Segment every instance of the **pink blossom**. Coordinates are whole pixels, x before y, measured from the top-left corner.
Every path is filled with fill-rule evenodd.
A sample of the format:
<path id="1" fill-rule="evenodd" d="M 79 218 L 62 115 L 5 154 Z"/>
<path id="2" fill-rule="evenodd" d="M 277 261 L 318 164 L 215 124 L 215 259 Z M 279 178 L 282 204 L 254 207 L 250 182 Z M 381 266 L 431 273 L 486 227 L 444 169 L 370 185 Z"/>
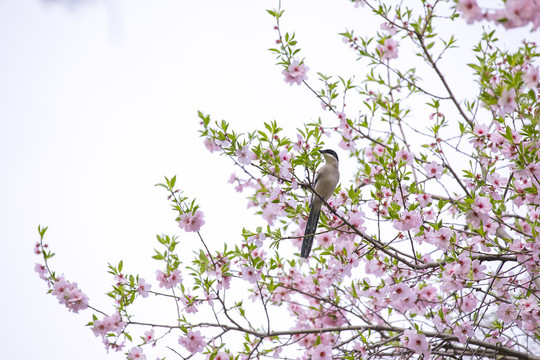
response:
<path id="1" fill-rule="evenodd" d="M 408 165 L 412 165 L 413 163 L 414 158 L 414 154 L 404 149 L 400 149 L 402 150 L 397 151 L 396 155 L 396 159 L 398 162 L 401 161 Z"/>
<path id="2" fill-rule="evenodd" d="M 362 226 L 364 224 L 365 220 L 365 214 L 361 211 L 355 211 L 351 212 L 349 217 L 349 221 L 353 226 L 359 230 L 364 231 L 366 230 L 366 227 Z"/>
<path id="3" fill-rule="evenodd" d="M 499 226 L 499 224 L 489 218 L 487 218 L 486 221 L 483 222 L 483 231 L 489 235 L 494 235 L 496 232 Z"/>
<path id="4" fill-rule="evenodd" d="M 178 339 L 178 343 L 186 348 L 192 354 L 198 353 L 202 351 L 206 345 L 205 339 L 197 329 L 197 331 L 189 330 L 185 337 L 181 337 Z"/>
<path id="5" fill-rule="evenodd" d="M 432 285 L 428 285 L 420 290 L 419 295 L 420 298 L 425 301 L 433 301 L 436 299 L 437 295 L 437 289 Z"/>
<path id="6" fill-rule="evenodd" d="M 244 146 L 236 150 L 236 154 L 238 157 L 238 162 L 241 164 L 246 165 L 250 165 L 252 161 L 256 159 L 258 157 L 250 150 L 249 145 L 244 145 Z"/>
<path id="7" fill-rule="evenodd" d="M 431 195 L 426 193 L 424 193 L 416 195 L 416 199 L 420 204 L 421 207 L 425 207 L 428 206 L 432 199 Z"/>
<path id="8" fill-rule="evenodd" d="M 478 136 L 484 136 L 488 135 L 488 129 L 487 125 L 483 124 L 482 125 L 478 124 L 476 124 L 474 128 L 474 129 L 473 133 Z"/>
<path id="9" fill-rule="evenodd" d="M 185 295 L 185 297 L 182 297 L 180 300 L 184 306 L 184 311 L 187 313 L 197 313 L 198 311 L 197 307 L 198 301 L 194 299 L 195 298 L 191 295 Z"/>
<path id="10" fill-rule="evenodd" d="M 256 269 L 252 266 L 244 266 L 242 269 L 242 278 L 253 284 L 257 282 L 259 280 L 260 276 L 260 271 Z"/>
<path id="11" fill-rule="evenodd" d="M 149 344 L 155 341 L 154 333 L 154 329 L 153 328 L 148 331 L 147 330 L 144 334 L 143 340 L 145 344 Z"/>
<path id="12" fill-rule="evenodd" d="M 44 265 L 37 263 L 36 262 L 34 269 L 39 275 L 40 278 L 47 281 L 48 279 L 48 273 L 47 269 Z"/>
<path id="13" fill-rule="evenodd" d="M 487 269 L 486 265 L 482 264 L 479 260 L 473 260 L 471 265 L 471 269 L 473 280 L 480 280 L 485 278 L 485 276 L 484 271 Z"/>
<path id="14" fill-rule="evenodd" d="M 393 303 L 399 300 L 407 297 L 412 290 L 411 289 L 411 288 L 402 282 L 400 283 L 392 285 L 389 289 L 388 288 L 390 295 L 390 299 Z"/>
<path id="15" fill-rule="evenodd" d="M 489 212 L 492 208 L 492 206 L 489 198 L 481 196 L 477 196 L 472 206 L 472 208 L 476 213 L 481 214 L 485 214 Z"/>
<path id="16" fill-rule="evenodd" d="M 474 310 L 477 306 L 478 301 L 477 300 L 475 296 L 471 293 L 469 293 L 469 294 L 462 298 L 461 306 L 460 307 L 462 311 L 466 312 L 470 312 Z"/>
<path id="17" fill-rule="evenodd" d="M 69 310 L 77 314 L 79 310 L 85 310 L 88 306 L 88 299 L 86 295 L 81 292 L 76 283 L 70 283 L 66 281 L 63 277 L 59 277 L 53 286 L 52 294 L 56 296 L 60 304 L 64 304 Z"/>
<path id="18" fill-rule="evenodd" d="M 535 67 L 531 66 L 528 71 L 524 76 L 525 85 L 530 89 L 536 89 L 538 86 L 540 79 L 539 71 L 538 67 Z"/>
<path id="19" fill-rule="evenodd" d="M 221 352 L 221 351 L 217 353 L 217 354 L 214 358 L 214 360 L 229 360 L 231 359 L 231 355 L 225 352 Z"/>
<path id="20" fill-rule="evenodd" d="M 448 228 L 442 228 L 432 233 L 434 234 L 433 235 L 433 242 L 439 249 L 443 250 L 447 250 L 450 248 L 451 244 L 451 240 L 454 235 L 454 231 Z"/>
<path id="21" fill-rule="evenodd" d="M 104 316 L 103 320 L 94 320 L 92 330 L 97 338 L 97 336 L 101 335 L 103 339 L 107 334 L 113 332 L 120 335 L 127 324 L 121 320 L 121 317 L 119 313 L 115 313 L 109 316 Z"/>
<path id="22" fill-rule="evenodd" d="M 314 360 L 332 360 L 332 347 L 329 345 L 326 346 L 321 343 L 311 350 L 311 359 Z"/>
<path id="23" fill-rule="evenodd" d="M 381 59 L 386 60 L 388 60 L 393 59 L 398 57 L 398 42 L 392 39 L 393 38 L 388 38 L 386 39 L 385 39 L 383 44 L 379 44 L 377 47 L 377 50 L 381 56 Z"/>
<path id="24" fill-rule="evenodd" d="M 422 220 L 421 216 L 418 212 L 414 211 L 404 211 L 400 216 L 400 220 L 394 221 L 393 225 L 395 229 L 404 231 L 408 231 L 412 229 L 419 229 L 422 224 Z"/>
<path id="25" fill-rule="evenodd" d="M 354 151 L 356 148 L 356 143 L 353 141 L 347 140 L 344 138 L 342 138 L 339 143 L 338 146 L 342 149 L 348 151 Z"/>
<path id="26" fill-rule="evenodd" d="M 194 215 L 187 213 L 180 215 L 179 227 L 183 229 L 188 232 L 198 232 L 205 223 L 204 218 L 204 214 L 201 210 L 197 210 Z"/>
<path id="27" fill-rule="evenodd" d="M 526 312 L 530 312 L 537 309 L 538 307 L 533 299 L 529 298 L 525 298 L 520 300 L 518 306 L 521 311 Z"/>
<path id="28" fill-rule="evenodd" d="M 385 147 L 379 144 L 376 144 L 373 148 L 373 153 L 377 156 L 382 156 L 385 152 Z"/>
<path id="29" fill-rule="evenodd" d="M 283 210 L 281 204 L 277 203 L 268 203 L 263 209 L 262 217 L 273 227 L 274 221 L 277 217 L 283 213 Z"/>
<path id="30" fill-rule="evenodd" d="M 505 323 L 511 323 L 517 319 L 517 315 L 518 315 L 516 306 L 514 304 L 504 303 L 499 306 L 499 308 L 496 313 L 499 318 L 500 319 Z"/>
<path id="31" fill-rule="evenodd" d="M 116 281 L 118 285 L 123 285 L 127 283 L 127 281 L 126 277 L 122 274 L 119 274 L 115 276 L 115 281 Z"/>
<path id="32" fill-rule="evenodd" d="M 470 322 L 466 321 L 462 323 L 462 324 L 453 326 L 453 331 L 454 335 L 458 338 L 461 343 L 465 343 L 467 339 L 473 336 L 474 336 L 474 331 Z"/>
<path id="33" fill-rule="evenodd" d="M 485 221 L 490 218 L 489 217 L 487 213 L 480 213 L 473 210 L 471 210 L 467 213 L 466 218 L 467 222 L 476 228 L 480 226 L 480 223 Z"/>
<path id="34" fill-rule="evenodd" d="M 368 260 L 366 261 L 365 270 L 367 274 L 372 274 L 376 276 L 381 276 L 385 273 L 386 268 L 385 264 L 381 261 L 379 259 L 373 258 L 372 260 Z"/>
<path id="35" fill-rule="evenodd" d="M 497 173 L 495 172 L 487 176 L 487 179 L 490 184 L 496 189 L 494 190 L 500 190 L 501 188 L 501 186 L 506 185 L 507 179 L 502 177 Z"/>
<path id="36" fill-rule="evenodd" d="M 181 283 L 183 279 L 182 279 L 181 275 L 180 270 L 177 269 L 172 272 L 173 273 L 167 274 L 159 270 L 156 271 L 157 276 L 156 277 L 159 283 L 159 286 L 168 289 L 170 289 L 176 286 Z"/>
<path id="37" fill-rule="evenodd" d="M 468 276 L 470 273 L 471 268 L 472 260 L 470 256 L 467 252 L 463 252 L 462 254 L 458 256 L 457 260 L 454 264 L 453 262 L 452 268 L 455 273 L 460 275 L 463 276 Z"/>
<path id="38" fill-rule="evenodd" d="M 208 151 L 212 153 L 212 152 L 220 150 L 220 146 L 211 138 L 205 138 L 203 142 Z"/>
<path id="39" fill-rule="evenodd" d="M 300 152 L 305 144 L 305 142 L 302 135 L 301 134 L 297 134 L 297 140 L 293 145 L 293 150 Z"/>
<path id="40" fill-rule="evenodd" d="M 103 342 L 105 345 L 106 350 L 112 349 L 116 351 L 116 352 L 123 351 L 123 350 L 125 346 L 125 341 L 123 341 L 120 343 L 119 344 L 117 339 L 117 341 L 112 343 L 106 338 L 105 339 L 104 337 Z"/>
<path id="41" fill-rule="evenodd" d="M 438 165 L 435 161 L 430 162 L 432 163 L 424 165 L 424 169 L 426 172 L 426 176 L 429 178 L 435 177 L 436 179 L 440 179 L 442 175 L 443 168 L 442 165 Z"/>
<path id="42" fill-rule="evenodd" d="M 250 243 L 256 243 L 254 244 L 258 247 L 262 247 L 263 245 L 264 240 L 266 239 L 266 236 L 263 232 L 256 234 L 248 238 L 247 237 L 247 242 Z"/>
<path id="43" fill-rule="evenodd" d="M 305 64 L 301 64 L 295 59 L 282 73 L 285 77 L 285 81 L 290 85 L 296 84 L 299 85 L 304 81 L 308 79 L 306 74 L 309 69 Z"/>
<path id="44" fill-rule="evenodd" d="M 505 4 L 507 21 L 510 24 L 504 24 L 507 28 L 523 26 L 529 22 L 535 12 L 535 5 L 534 1 L 528 0 L 507 0 Z"/>
<path id="45" fill-rule="evenodd" d="M 451 322 L 448 314 L 444 313 L 443 312 L 442 317 L 438 314 L 434 315 L 433 322 L 435 326 L 439 332 L 442 332 L 450 327 Z"/>
<path id="46" fill-rule="evenodd" d="M 339 111 L 335 113 L 337 115 L 340 122 L 340 128 L 344 129 L 347 124 L 346 118 L 346 114 L 343 112 L 339 112 Z"/>
<path id="47" fill-rule="evenodd" d="M 328 232 L 326 232 L 318 236 L 317 237 L 317 243 L 321 246 L 325 248 L 328 248 L 333 242 L 333 236 Z"/>
<path id="48" fill-rule="evenodd" d="M 403 346 L 412 350 L 418 354 L 423 354 L 426 359 L 428 358 L 431 353 L 430 347 L 426 337 L 424 334 L 419 333 L 414 330 L 408 329 L 404 331 L 401 337 L 401 341 Z"/>
<path id="49" fill-rule="evenodd" d="M 385 22 L 380 25 L 381 30 L 386 31 L 391 35 L 395 35 L 397 32 L 394 26 L 388 23 L 389 22 Z"/>
<path id="50" fill-rule="evenodd" d="M 477 4 L 476 0 L 459 0 L 456 8 L 462 15 L 466 19 L 468 24 L 475 22 L 473 21 L 478 21 L 482 19 L 482 14 L 481 10 Z"/>
<path id="51" fill-rule="evenodd" d="M 40 255 L 42 253 L 41 244 L 40 242 L 36 242 L 34 248 L 34 253 L 38 255 Z"/>
<path id="52" fill-rule="evenodd" d="M 146 355 L 143 354 L 143 349 L 139 347 L 133 347 L 127 356 L 127 359 L 132 360 L 146 360 Z"/>
<path id="53" fill-rule="evenodd" d="M 516 96 L 516 92 L 513 88 L 509 90 L 505 89 L 503 90 L 501 95 L 498 101 L 499 109 L 499 115 L 502 116 L 506 114 L 510 113 L 517 109 L 517 104 L 515 100 Z"/>
<path id="54" fill-rule="evenodd" d="M 148 290 L 150 290 L 151 286 L 151 284 L 146 284 L 145 280 L 142 278 L 141 277 L 138 281 L 137 290 L 138 294 L 145 298 L 148 297 Z"/>
<path id="55" fill-rule="evenodd" d="M 457 290 L 462 290 L 464 286 L 464 280 L 458 277 L 459 274 L 453 266 L 444 270 L 442 276 L 442 283 L 441 290 L 447 293 Z"/>

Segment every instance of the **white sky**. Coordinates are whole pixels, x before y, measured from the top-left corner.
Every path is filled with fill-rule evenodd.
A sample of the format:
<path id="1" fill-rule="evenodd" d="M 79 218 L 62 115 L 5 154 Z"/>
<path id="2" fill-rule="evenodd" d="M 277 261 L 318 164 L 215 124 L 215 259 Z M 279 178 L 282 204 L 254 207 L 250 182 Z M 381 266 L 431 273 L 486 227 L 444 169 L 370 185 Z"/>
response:
<path id="1" fill-rule="evenodd" d="M 205 214 L 204 236 L 219 249 L 222 242 L 238 240 L 242 226 L 254 228 L 257 222 L 245 208 L 246 202 L 226 182 L 234 168 L 229 160 L 207 152 L 198 136 L 197 109 L 210 114 L 214 120 L 226 119 L 238 130 L 252 130 L 273 118 L 292 129 L 321 115 L 320 103 L 304 88 L 286 85 L 269 49 L 277 37 L 272 19 L 264 10 L 276 6 L 277 1 L 104 0 L 73 7 L 33 0 L 0 0 L 0 242 L 0 285 L 0 338 L 3 359 L 95 359 L 107 357 L 102 344 L 85 325 L 92 318 L 88 310 L 76 316 L 56 302 L 32 268 L 40 259 L 32 253 L 38 224 L 50 226 L 46 240 L 57 254 L 50 265 L 80 286 L 94 305 L 108 311 L 112 310 L 104 294 L 112 283 L 105 266 L 123 259 L 125 271 L 138 273 L 153 284 L 158 263 L 151 259 L 157 233 L 178 234 L 187 242 L 199 241 L 193 236 L 180 233 L 163 190 L 153 186 L 167 176 L 178 175 L 178 184 L 188 197 L 196 197 Z M 317 71 L 347 75 L 365 71 L 354 67 L 354 57 L 336 34 L 349 28 L 377 30 L 379 23 L 371 23 L 366 14 L 345 1 L 283 0 L 286 15 L 282 23 L 285 30 L 296 31 L 313 80 Z M 124 359 L 123 354 L 111 354 L 109 359 Z"/>

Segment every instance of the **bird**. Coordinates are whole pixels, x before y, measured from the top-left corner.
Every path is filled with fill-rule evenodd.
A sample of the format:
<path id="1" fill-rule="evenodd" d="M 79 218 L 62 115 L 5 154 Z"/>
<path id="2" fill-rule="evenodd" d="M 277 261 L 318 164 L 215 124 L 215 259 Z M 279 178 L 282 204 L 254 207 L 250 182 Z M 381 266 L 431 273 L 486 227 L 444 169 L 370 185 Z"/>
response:
<path id="1" fill-rule="evenodd" d="M 328 200 L 332 195 L 339 181 L 339 162 L 337 153 L 334 150 L 328 149 L 318 151 L 324 156 L 325 163 L 318 171 L 315 179 L 314 188 L 315 191 L 312 195 L 311 200 L 309 217 L 305 229 L 301 249 L 301 257 L 306 259 L 309 255 L 312 247 L 315 232 L 316 232 L 322 205 L 321 196 L 324 200 Z"/>

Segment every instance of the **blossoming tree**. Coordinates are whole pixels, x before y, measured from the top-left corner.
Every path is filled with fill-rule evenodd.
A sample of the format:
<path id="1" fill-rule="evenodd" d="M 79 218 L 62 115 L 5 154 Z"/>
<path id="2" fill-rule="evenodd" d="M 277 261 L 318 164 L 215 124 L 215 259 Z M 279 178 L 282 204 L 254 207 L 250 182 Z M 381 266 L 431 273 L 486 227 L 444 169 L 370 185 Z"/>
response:
<path id="1" fill-rule="evenodd" d="M 374 38 L 349 30 L 339 34 L 365 68 L 361 81 L 317 73 L 318 81 L 308 80 L 309 59 L 303 58 L 295 34 L 282 29 L 283 9 L 267 11 L 275 20 L 276 46 L 270 50 L 275 54 L 286 83 L 303 87 L 316 97 L 329 117 L 306 125 L 290 137 L 274 122 L 248 134 L 237 134 L 226 121 L 212 122 L 210 116 L 200 113 L 201 133 L 208 150 L 226 155 L 244 174 L 230 178 L 238 191 L 248 194 L 249 204 L 267 222 L 267 227 L 245 228 L 237 241 L 218 247 L 203 236 L 204 210 L 177 188 L 175 176 L 159 185 L 167 192 L 181 229 L 197 233 L 202 245 L 191 261 L 180 253 L 178 236 L 159 235 L 155 252 L 156 278 L 154 282 L 123 272 L 123 262 L 108 268 L 115 279 L 109 295 L 113 300 L 113 310 L 96 309 L 75 283 L 51 270 L 52 254 L 45 242 L 46 227 L 39 227 L 40 240 L 34 250 L 45 260 L 35 267 L 59 302 L 75 313 L 88 308 L 93 314 L 89 327 L 108 349 L 125 352 L 128 359 L 146 359 L 146 348 L 163 345 L 163 355 L 182 358 L 234 359 L 269 358 L 333 359 L 383 358 L 442 359 L 481 358 L 540 359 L 540 236 L 538 228 L 540 199 L 539 72 L 535 60 L 540 55 L 534 42 L 525 40 L 513 51 L 503 49 L 496 34 L 518 27 L 530 29 L 533 38 L 540 23 L 540 2 L 536 0 L 506 0 L 498 10 L 481 8 L 475 0 L 403 2 L 365 0 L 350 4 L 381 19 L 381 29 Z M 325 202 L 313 255 L 304 262 L 298 256 L 313 186 L 314 171 L 321 160 L 316 151 L 324 147 L 324 135 L 338 137 L 340 158 L 352 158 L 354 182 L 340 184 L 334 196 Z M 459 80 L 478 92 L 474 98 L 459 98 L 447 76 L 441 59 L 461 60 L 452 55 L 460 40 L 451 35 L 439 34 L 437 28 L 446 24 L 465 25 L 462 18 L 468 23 L 484 22 L 484 31 L 474 47 L 475 62 L 468 64 L 473 75 Z M 140 322 L 132 310 L 134 304 L 145 300 L 175 304 L 168 322 Z M 409 49 L 418 59 L 413 65 L 399 59 L 402 49 Z"/>

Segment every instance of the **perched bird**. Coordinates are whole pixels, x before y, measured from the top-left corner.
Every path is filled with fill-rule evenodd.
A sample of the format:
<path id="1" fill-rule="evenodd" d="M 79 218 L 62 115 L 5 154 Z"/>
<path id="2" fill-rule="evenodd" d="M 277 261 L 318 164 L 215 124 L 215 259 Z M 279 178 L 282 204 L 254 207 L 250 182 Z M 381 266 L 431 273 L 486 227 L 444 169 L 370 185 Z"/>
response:
<path id="1" fill-rule="evenodd" d="M 312 195 L 309 215 L 304 234 L 301 250 L 301 257 L 307 258 L 311 250 L 319 219 L 322 203 L 321 196 L 324 200 L 328 200 L 332 195 L 339 181 L 339 175 L 340 177 L 338 166 L 339 165 L 338 156 L 335 151 L 328 149 L 319 151 L 325 157 L 325 163 L 319 170 L 315 179 L 314 188 L 316 192 Z"/>

